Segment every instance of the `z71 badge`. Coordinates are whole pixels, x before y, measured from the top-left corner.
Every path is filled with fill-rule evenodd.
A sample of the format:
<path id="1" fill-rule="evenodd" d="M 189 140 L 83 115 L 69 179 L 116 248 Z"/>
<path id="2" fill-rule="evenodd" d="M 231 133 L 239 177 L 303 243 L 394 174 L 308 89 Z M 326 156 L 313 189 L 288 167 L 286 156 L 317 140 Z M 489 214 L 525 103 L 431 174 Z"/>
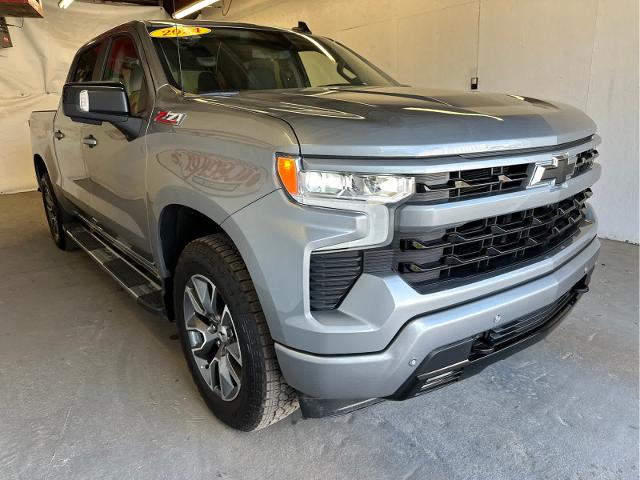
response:
<path id="1" fill-rule="evenodd" d="M 172 125 L 176 126 L 180 125 L 186 116 L 186 113 L 179 113 L 168 111 L 159 111 L 154 118 L 154 122 Z"/>

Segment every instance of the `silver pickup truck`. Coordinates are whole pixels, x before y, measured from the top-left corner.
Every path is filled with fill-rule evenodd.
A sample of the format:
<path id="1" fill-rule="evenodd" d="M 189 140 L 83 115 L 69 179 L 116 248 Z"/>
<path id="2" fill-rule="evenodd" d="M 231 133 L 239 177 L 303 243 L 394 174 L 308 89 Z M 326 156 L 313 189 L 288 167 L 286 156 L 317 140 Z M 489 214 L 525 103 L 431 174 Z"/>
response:
<path id="1" fill-rule="evenodd" d="M 215 415 L 234 428 L 253 431 L 280 420 L 300 406 L 305 417 L 341 414 L 383 400 L 402 400 L 442 387 L 481 370 L 484 366 L 545 336 L 586 291 L 599 249 L 590 188 L 599 178 L 596 126 L 585 114 L 567 105 L 522 96 L 418 89 L 401 85 L 342 44 L 310 33 L 304 24 L 292 29 L 215 22 L 135 22 L 107 31 L 81 48 L 71 66 L 57 112 L 34 112 L 30 120 L 34 164 L 53 240 L 62 249 L 80 246 L 148 310 L 175 321 L 189 369 L 202 396 Z"/>

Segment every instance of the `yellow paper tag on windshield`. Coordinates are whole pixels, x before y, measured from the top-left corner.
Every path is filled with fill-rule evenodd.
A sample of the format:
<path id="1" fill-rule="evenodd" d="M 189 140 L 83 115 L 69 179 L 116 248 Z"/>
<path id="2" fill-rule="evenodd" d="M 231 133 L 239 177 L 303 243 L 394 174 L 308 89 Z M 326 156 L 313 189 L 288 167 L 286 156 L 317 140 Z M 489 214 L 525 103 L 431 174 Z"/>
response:
<path id="1" fill-rule="evenodd" d="M 203 27 L 193 26 L 173 26 L 171 27 L 163 28 L 154 30 L 149 33 L 150 37 L 169 38 L 184 37 L 201 35 L 206 34 L 211 32 L 211 29 Z"/>

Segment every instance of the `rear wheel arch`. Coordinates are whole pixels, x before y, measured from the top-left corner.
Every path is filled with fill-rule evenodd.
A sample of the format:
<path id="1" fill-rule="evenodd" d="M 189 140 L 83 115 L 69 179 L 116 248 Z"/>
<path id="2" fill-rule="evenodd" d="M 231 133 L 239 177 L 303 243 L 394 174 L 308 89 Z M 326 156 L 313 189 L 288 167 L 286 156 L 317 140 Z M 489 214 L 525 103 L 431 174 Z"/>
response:
<path id="1" fill-rule="evenodd" d="M 44 174 L 48 172 L 46 165 L 43 158 L 37 153 L 34 157 L 34 168 L 36 176 L 37 183 L 40 191 L 41 185 L 41 180 Z"/>

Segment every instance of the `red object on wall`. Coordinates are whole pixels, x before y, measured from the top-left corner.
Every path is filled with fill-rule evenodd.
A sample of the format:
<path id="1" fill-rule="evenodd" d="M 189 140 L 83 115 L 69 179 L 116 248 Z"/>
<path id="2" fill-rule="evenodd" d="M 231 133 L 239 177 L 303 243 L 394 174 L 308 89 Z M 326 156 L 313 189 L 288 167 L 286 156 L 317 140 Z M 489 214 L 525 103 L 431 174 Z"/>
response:
<path id="1" fill-rule="evenodd" d="M 19 17 L 31 17 L 42 18 L 44 15 L 43 6 L 40 0 L 0 0 L 0 16 Z"/>
<path id="2" fill-rule="evenodd" d="M 0 48 L 7 48 L 12 47 L 12 44 L 10 35 L 6 21 L 4 17 L 0 17 Z"/>

